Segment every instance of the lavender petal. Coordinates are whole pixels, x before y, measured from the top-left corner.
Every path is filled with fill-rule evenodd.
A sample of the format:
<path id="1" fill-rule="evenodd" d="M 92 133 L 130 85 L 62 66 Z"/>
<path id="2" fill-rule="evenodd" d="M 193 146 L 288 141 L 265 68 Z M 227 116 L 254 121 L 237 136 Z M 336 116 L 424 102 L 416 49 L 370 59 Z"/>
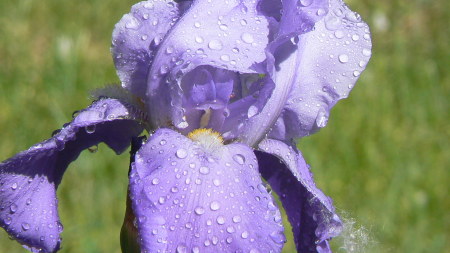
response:
<path id="1" fill-rule="evenodd" d="M 176 132 L 166 129 L 158 129 L 136 155 L 130 176 L 130 190 L 141 243 L 141 250 L 152 252 L 230 252 L 258 252 L 280 252 L 285 240 L 279 211 L 271 196 L 264 186 L 257 170 L 256 158 L 250 148 L 241 144 L 233 144 L 214 147 L 195 142 Z"/>
<path id="2" fill-rule="evenodd" d="M 294 239 L 298 252 L 331 252 L 328 242 L 331 238 L 336 236 L 342 231 L 342 225 L 330 198 L 323 194 L 321 190 L 316 187 L 311 173 L 299 150 L 280 141 L 267 139 L 259 144 L 260 151 L 256 153 L 260 167 L 260 171 L 262 175 L 267 181 L 275 192 L 279 195 L 293 229 Z"/>
<path id="3" fill-rule="evenodd" d="M 34 252 L 53 252 L 59 249 L 61 240 L 60 235 L 62 228 L 57 210 L 58 202 L 56 196 L 56 190 L 68 165 L 77 158 L 80 152 L 101 142 L 105 143 L 118 153 L 122 152 L 129 144 L 131 137 L 139 134 L 143 129 L 136 120 L 138 116 L 131 110 L 117 100 L 113 99 L 104 99 L 96 102 L 86 109 L 82 111 L 67 125 L 51 138 L 32 147 L 1 163 L 0 164 L 0 226 L 6 230 L 10 236 L 19 242 L 26 248 Z"/>

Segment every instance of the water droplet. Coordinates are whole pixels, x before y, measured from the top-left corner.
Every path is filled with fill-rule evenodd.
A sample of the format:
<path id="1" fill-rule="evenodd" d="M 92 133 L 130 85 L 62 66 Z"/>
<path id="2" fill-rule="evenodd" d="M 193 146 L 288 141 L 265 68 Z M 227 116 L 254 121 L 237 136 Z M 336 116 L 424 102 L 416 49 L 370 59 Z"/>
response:
<path id="1" fill-rule="evenodd" d="M 159 204 L 164 204 L 166 199 L 165 198 L 161 196 L 161 198 L 160 196 L 158 200 Z"/>
<path id="2" fill-rule="evenodd" d="M 245 157 L 243 155 L 239 154 L 235 154 L 233 157 L 233 160 L 239 164 L 242 165 L 245 163 Z"/>
<path id="3" fill-rule="evenodd" d="M 160 74 L 164 75 L 165 74 L 169 72 L 169 68 L 168 65 L 164 64 L 160 67 Z"/>
<path id="4" fill-rule="evenodd" d="M 197 215 L 201 215 L 205 213 L 205 209 L 201 207 L 196 207 L 194 210 Z"/>
<path id="5" fill-rule="evenodd" d="M 22 225 L 21 225 L 23 230 L 26 231 L 30 229 L 30 225 L 27 223 L 22 223 Z"/>
<path id="6" fill-rule="evenodd" d="M 5 220 L 5 224 L 8 225 L 10 225 L 12 221 L 13 220 L 9 217 L 8 216 Z"/>
<path id="7" fill-rule="evenodd" d="M 277 209 L 276 205 L 271 201 L 269 201 L 267 205 L 267 208 L 272 211 L 276 211 Z"/>
<path id="8" fill-rule="evenodd" d="M 148 1 L 144 3 L 144 8 L 149 9 L 153 9 L 154 5 L 152 2 Z"/>
<path id="9" fill-rule="evenodd" d="M 227 237 L 229 238 L 226 238 L 226 242 L 230 244 L 231 242 L 232 244 L 233 239 L 231 237 Z"/>
<path id="10" fill-rule="evenodd" d="M 13 190 L 16 190 L 18 188 L 18 184 L 17 183 L 13 183 L 11 186 L 12 191 Z"/>
<path id="11" fill-rule="evenodd" d="M 220 184 L 220 180 L 219 179 L 215 179 L 214 178 L 213 183 L 215 186 L 219 186 Z"/>
<path id="12" fill-rule="evenodd" d="M 247 114 L 248 118 L 250 118 L 256 115 L 258 112 L 259 111 L 257 107 L 253 105 L 251 105 L 248 110 Z"/>
<path id="13" fill-rule="evenodd" d="M 171 190 L 172 193 L 174 193 L 178 192 L 178 188 L 176 187 L 172 187 Z"/>
<path id="14" fill-rule="evenodd" d="M 243 33 L 241 36 L 242 41 L 249 44 L 253 43 L 254 41 L 253 35 L 252 35 L 248 33 Z"/>
<path id="15" fill-rule="evenodd" d="M 197 29 L 198 28 L 202 25 L 198 22 L 195 22 L 194 25 Z"/>
<path id="16" fill-rule="evenodd" d="M 219 225 L 223 225 L 225 222 L 225 218 L 222 216 L 218 216 L 216 220 Z"/>
<path id="17" fill-rule="evenodd" d="M 10 212 L 13 213 L 15 213 L 17 210 L 17 205 L 13 203 L 14 204 L 11 204 L 10 208 Z"/>
<path id="18" fill-rule="evenodd" d="M 208 45 L 209 48 L 213 50 L 221 50 L 223 47 L 223 45 L 221 41 L 213 39 L 213 40 L 210 41 Z"/>
<path id="19" fill-rule="evenodd" d="M 202 37 L 198 36 L 195 38 L 195 41 L 198 43 L 203 43 L 203 41 L 204 41 Z"/>
<path id="20" fill-rule="evenodd" d="M 234 223 L 240 223 L 241 221 L 241 217 L 236 215 L 236 217 L 235 215 L 232 219 Z"/>
<path id="21" fill-rule="evenodd" d="M 242 232 L 241 237 L 244 239 L 248 238 L 249 234 L 247 231 L 243 231 L 245 232 Z"/>
<path id="22" fill-rule="evenodd" d="M 186 245 L 182 244 L 181 244 L 177 246 L 176 251 L 178 253 L 187 253 L 187 249 Z"/>
<path id="23" fill-rule="evenodd" d="M 284 234 L 280 231 L 275 231 L 271 233 L 270 236 L 273 241 L 278 244 L 282 244 L 286 242 L 286 238 Z"/>
<path id="24" fill-rule="evenodd" d="M 326 14 L 326 10 L 325 10 L 321 8 L 317 10 L 317 14 L 318 16 L 322 16 Z"/>
<path id="25" fill-rule="evenodd" d="M 170 47 L 170 46 L 166 48 L 166 53 L 168 54 L 172 54 L 174 51 L 173 47 Z"/>
<path id="26" fill-rule="evenodd" d="M 339 39 L 343 38 L 344 36 L 344 35 L 343 31 L 339 30 L 338 30 L 334 32 L 335 37 Z"/>
<path id="27" fill-rule="evenodd" d="M 32 201 L 31 197 L 30 199 L 29 197 L 26 202 L 26 205 L 30 205 Z"/>
<path id="28" fill-rule="evenodd" d="M 229 233 L 234 233 L 235 232 L 235 228 L 232 226 L 228 226 L 230 227 L 227 227 L 226 231 Z"/>
<path id="29" fill-rule="evenodd" d="M 347 63 L 349 59 L 348 55 L 344 54 L 340 54 L 342 55 L 338 55 L 340 56 L 338 57 L 340 62 L 343 63 Z"/>
<path id="30" fill-rule="evenodd" d="M 187 157 L 187 151 L 184 149 L 178 149 L 176 152 L 176 156 L 181 159 L 183 159 Z"/>
<path id="31" fill-rule="evenodd" d="M 200 253 L 200 249 L 197 247 L 193 247 L 191 253 Z"/>
<path id="32" fill-rule="evenodd" d="M 212 201 L 214 202 L 211 202 L 210 206 L 211 210 L 216 211 L 220 209 L 220 203 L 216 201 Z"/>
<path id="33" fill-rule="evenodd" d="M 217 236 L 213 236 L 211 239 L 213 245 L 217 245 L 219 241 L 219 238 Z"/>
<path id="34" fill-rule="evenodd" d="M 160 145 L 164 145 L 168 142 L 167 141 L 163 139 L 162 141 L 161 139 L 160 143 L 159 141 Z"/>
<path id="35" fill-rule="evenodd" d="M 312 4 L 313 0 L 299 0 L 298 3 L 300 6 L 305 7 L 306 7 Z"/>
<path id="36" fill-rule="evenodd" d="M 241 19 L 240 22 L 241 25 L 243 26 L 247 25 L 247 21 L 245 19 Z"/>
<path id="37" fill-rule="evenodd" d="M 88 151 L 91 153 L 96 153 L 98 150 L 98 145 L 94 145 L 90 147 L 89 146 Z"/>
<path id="38" fill-rule="evenodd" d="M 219 58 L 223 61 L 228 62 L 230 59 L 229 55 L 225 55 L 227 54 L 223 55 Z"/>
<path id="39" fill-rule="evenodd" d="M 159 184 L 160 181 L 159 178 L 155 178 L 153 179 L 152 180 L 152 184 L 155 185 Z"/>
<path id="40" fill-rule="evenodd" d="M 371 56 L 371 50 L 369 49 L 363 49 L 362 52 L 364 56 Z"/>
<path id="41" fill-rule="evenodd" d="M 224 31 L 227 30 L 228 30 L 228 26 L 225 24 L 221 24 L 219 27 L 220 29 Z"/>
<path id="42" fill-rule="evenodd" d="M 205 175 L 209 173 L 210 171 L 210 169 L 208 167 L 202 166 L 199 170 L 201 174 L 205 174 Z"/>
<path id="43" fill-rule="evenodd" d="M 325 25 L 328 30 L 333 31 L 338 29 L 341 25 L 341 20 L 334 16 L 330 15 L 326 17 L 325 18 Z"/>
<path id="44" fill-rule="evenodd" d="M 139 26 L 139 22 L 138 21 L 135 17 L 131 17 L 127 23 L 125 25 L 126 28 L 131 29 L 135 29 Z"/>
<path id="45" fill-rule="evenodd" d="M 356 77 L 357 77 L 361 74 L 360 71 L 356 71 L 356 69 L 353 73 L 353 76 Z"/>

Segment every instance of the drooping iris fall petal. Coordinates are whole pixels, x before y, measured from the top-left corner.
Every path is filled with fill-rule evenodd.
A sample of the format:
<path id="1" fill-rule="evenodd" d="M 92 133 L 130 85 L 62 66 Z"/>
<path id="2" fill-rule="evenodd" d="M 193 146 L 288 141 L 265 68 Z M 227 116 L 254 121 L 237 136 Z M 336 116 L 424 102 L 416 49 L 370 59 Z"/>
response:
<path id="1" fill-rule="evenodd" d="M 279 211 L 263 184 L 260 177 L 257 160 L 251 149 L 243 144 L 234 144 L 224 145 L 211 139 L 196 142 L 176 132 L 166 129 L 159 129 L 149 139 L 145 145 L 137 152 L 130 176 L 130 190 L 140 236 L 141 250 L 152 252 L 280 252 L 285 240 Z"/>
<path id="2" fill-rule="evenodd" d="M 340 220 L 336 213 L 331 199 L 325 195 L 321 190 L 316 187 L 312 174 L 301 153 L 294 147 L 289 146 L 282 142 L 275 140 L 267 139 L 259 144 L 260 151 L 256 153 L 260 167 L 261 174 L 265 178 L 272 188 L 279 196 L 293 229 L 294 239 L 298 252 L 331 252 L 328 244 L 328 240 L 338 235 L 342 229 L 342 225 Z"/>
<path id="3" fill-rule="evenodd" d="M 0 226 L 25 247 L 35 252 L 53 252 L 59 249 L 61 239 L 60 234 L 62 228 L 57 209 L 58 204 L 56 196 L 56 190 L 68 165 L 77 158 L 81 151 L 97 144 L 103 142 L 118 153 L 123 152 L 129 144 L 132 136 L 136 136 L 143 130 L 139 123 L 142 119 L 140 113 L 115 99 L 104 99 L 96 102 L 86 109 L 81 111 L 72 121 L 51 138 L 32 147 L 1 163 L 0 164 Z"/>

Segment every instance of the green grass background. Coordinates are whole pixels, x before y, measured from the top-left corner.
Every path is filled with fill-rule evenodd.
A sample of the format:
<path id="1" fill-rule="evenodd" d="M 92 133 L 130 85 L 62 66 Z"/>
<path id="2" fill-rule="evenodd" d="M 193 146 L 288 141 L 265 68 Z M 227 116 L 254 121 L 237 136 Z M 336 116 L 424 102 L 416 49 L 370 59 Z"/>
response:
<path id="1" fill-rule="evenodd" d="M 373 34 L 373 58 L 348 99 L 341 102 L 332 112 L 328 126 L 313 136 L 300 140 L 299 145 L 312 168 L 319 186 L 334 199 L 336 206 L 344 216 L 355 222 L 354 229 L 332 244 L 337 253 L 356 236 L 356 241 L 369 241 L 367 248 L 356 247 L 354 252 L 449 252 L 450 245 L 449 100 L 450 79 L 449 1 L 445 0 L 352 0 L 347 3 L 370 24 Z M 1 0 L 0 6 L 0 161 L 50 136 L 51 132 L 70 120 L 74 110 L 83 108 L 90 103 L 88 95 L 90 90 L 118 81 L 109 51 L 111 34 L 115 23 L 130 9 L 134 1 L 104 0 Z M 101 144 L 97 153 L 84 152 L 77 161 L 70 166 L 59 189 L 60 214 L 65 227 L 61 252 L 119 252 L 119 232 L 123 216 L 127 183 L 128 154 L 117 156 Z M 16 242 L 9 240 L 7 234 L 0 230 L 0 252 L 26 252 Z M 285 247 L 285 252 L 295 252 L 291 243 Z M 363 232 L 369 236 L 357 238 Z"/>

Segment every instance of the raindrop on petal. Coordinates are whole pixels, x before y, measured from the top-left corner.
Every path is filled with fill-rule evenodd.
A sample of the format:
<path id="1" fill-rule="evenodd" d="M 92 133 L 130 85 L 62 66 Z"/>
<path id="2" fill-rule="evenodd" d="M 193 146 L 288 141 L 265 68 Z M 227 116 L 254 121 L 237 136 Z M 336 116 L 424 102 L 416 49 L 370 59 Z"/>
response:
<path id="1" fill-rule="evenodd" d="M 244 156 L 240 154 L 237 154 L 233 156 L 233 160 L 239 164 L 242 165 L 245 163 L 245 158 Z"/>
<path id="2" fill-rule="evenodd" d="M 177 246 L 176 251 L 178 253 L 187 253 L 187 249 L 186 245 L 182 244 L 181 244 Z"/>
<path id="3" fill-rule="evenodd" d="M 211 210 L 215 211 L 220 209 L 220 203 L 216 201 L 212 201 L 214 202 L 211 202 L 210 206 Z"/>
<path id="4" fill-rule="evenodd" d="M 178 149 L 176 152 L 176 156 L 181 159 L 183 159 L 187 157 L 187 151 L 184 149 Z"/>
<path id="5" fill-rule="evenodd" d="M 344 54 L 340 54 L 342 55 L 339 55 L 339 61 L 342 63 L 346 63 L 350 60 L 349 59 L 348 55 Z"/>
<path id="6" fill-rule="evenodd" d="M 271 233 L 270 236 L 273 241 L 278 244 L 282 244 L 286 242 L 286 238 L 284 234 L 280 231 L 275 231 Z"/>
<path id="7" fill-rule="evenodd" d="M 197 215 L 201 215 L 205 213 L 205 212 L 204 208 L 200 207 L 196 207 L 195 210 L 194 210 Z"/>
<path id="8" fill-rule="evenodd" d="M 88 125 L 90 126 L 86 126 L 85 129 L 86 133 L 90 134 L 94 133 L 96 129 L 96 125 Z"/>
<path id="9" fill-rule="evenodd" d="M 243 33 L 241 36 L 242 41 L 246 43 L 250 44 L 254 42 L 254 38 L 253 35 L 252 35 L 248 33 Z"/>
<path id="10" fill-rule="evenodd" d="M 225 218 L 222 216 L 218 216 L 216 220 L 219 225 L 223 225 L 225 222 Z"/>
<path id="11" fill-rule="evenodd" d="M 209 48 L 213 50 L 221 50 L 223 46 L 222 42 L 218 40 L 214 40 L 216 39 L 212 40 L 211 40 L 208 45 Z"/>
<path id="12" fill-rule="evenodd" d="M 205 174 L 205 175 L 209 173 L 210 171 L 210 169 L 208 167 L 202 166 L 199 170 L 201 174 Z"/>
<path id="13" fill-rule="evenodd" d="M 27 223 L 22 223 L 22 228 L 25 232 L 26 231 L 30 229 L 30 225 Z"/>

